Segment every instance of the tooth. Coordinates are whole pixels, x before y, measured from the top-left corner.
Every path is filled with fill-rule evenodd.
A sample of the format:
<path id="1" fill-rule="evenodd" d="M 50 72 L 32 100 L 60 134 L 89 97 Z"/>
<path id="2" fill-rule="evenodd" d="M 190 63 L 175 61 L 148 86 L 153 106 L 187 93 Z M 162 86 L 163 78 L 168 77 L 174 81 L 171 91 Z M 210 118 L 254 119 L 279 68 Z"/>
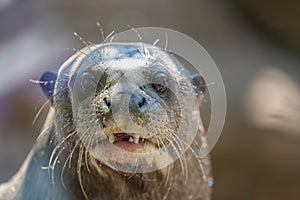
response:
<path id="1" fill-rule="evenodd" d="M 115 141 L 115 136 L 113 135 L 109 135 L 109 141 L 110 143 L 114 143 Z"/>
<path id="2" fill-rule="evenodd" d="M 133 143 L 132 142 L 134 141 L 132 137 L 129 137 L 129 142 Z"/>
<path id="3" fill-rule="evenodd" d="M 139 140 L 140 136 L 138 135 L 136 136 L 134 136 L 134 143 L 137 144 L 139 143 Z"/>

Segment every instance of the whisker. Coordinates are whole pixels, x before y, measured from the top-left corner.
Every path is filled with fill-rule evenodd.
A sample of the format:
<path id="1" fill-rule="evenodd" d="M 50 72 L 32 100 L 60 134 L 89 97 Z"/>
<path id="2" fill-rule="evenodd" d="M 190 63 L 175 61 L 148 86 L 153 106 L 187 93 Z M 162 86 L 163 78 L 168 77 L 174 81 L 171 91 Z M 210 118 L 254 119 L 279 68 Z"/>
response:
<path id="1" fill-rule="evenodd" d="M 133 30 L 136 34 L 137 35 L 140 42 L 141 42 L 144 55 L 146 56 L 146 53 L 144 45 L 143 39 L 141 35 L 138 30 L 129 24 L 126 25 L 130 28 L 132 29 L 130 30 Z"/>
<path id="2" fill-rule="evenodd" d="M 132 172 L 131 176 L 127 177 L 127 180 L 129 180 L 134 176 L 136 175 L 139 165 L 139 159 L 137 159 L 136 162 L 136 166 L 134 172 Z"/>
<path id="3" fill-rule="evenodd" d="M 66 147 L 64 147 L 66 146 L 62 147 L 60 151 L 58 153 L 54 160 L 53 165 L 52 163 L 51 170 L 52 170 L 51 173 L 51 178 L 53 186 L 55 185 L 54 175 L 56 164 L 57 163 L 61 153 L 63 152 Z"/>
<path id="4" fill-rule="evenodd" d="M 108 38 L 109 38 L 116 33 L 114 32 L 116 31 L 113 31 L 107 35 L 103 42 L 104 44 L 106 42 Z"/>
<path id="5" fill-rule="evenodd" d="M 79 140 L 77 140 L 76 143 L 71 151 L 70 156 L 69 162 L 68 165 L 69 163 L 69 168 L 71 168 L 72 160 L 73 155 L 76 148 L 77 148 L 78 144 L 80 144 Z"/>
<path id="6" fill-rule="evenodd" d="M 185 143 L 189 149 L 195 157 L 198 162 L 200 169 L 201 170 L 203 179 L 207 182 L 208 182 L 208 178 L 207 178 L 205 170 L 200 158 L 199 157 L 192 147 L 189 145 L 188 145 Z"/>
<path id="7" fill-rule="evenodd" d="M 180 162 L 180 163 L 182 170 L 182 174 L 185 175 L 185 171 L 184 168 L 185 170 L 184 165 L 182 159 L 179 152 L 178 151 L 176 147 L 173 143 L 173 141 L 168 138 L 166 138 L 169 143 L 169 145 L 170 143 L 177 156 Z"/>
<path id="8" fill-rule="evenodd" d="M 167 51 L 168 45 L 168 36 L 166 31 L 165 34 L 165 44 L 164 51 Z"/>
<path id="9" fill-rule="evenodd" d="M 71 154 L 69 154 L 63 165 L 61 172 L 61 176 L 60 179 L 61 177 L 61 182 L 64 188 L 67 189 L 67 188 L 64 182 L 64 173 L 65 169 L 67 166 L 67 164 L 70 158 Z"/>
<path id="10" fill-rule="evenodd" d="M 115 36 L 115 34 L 111 36 L 109 43 L 111 44 Z"/>
<path id="11" fill-rule="evenodd" d="M 96 58 L 92 52 L 92 57 L 86 53 L 81 50 L 79 50 L 75 48 L 73 48 L 72 51 L 78 53 L 80 53 L 86 56 L 87 57 L 92 59 L 94 63 L 94 64 L 98 64 L 96 60 Z M 91 53 L 91 50 L 90 51 Z"/>
<path id="12" fill-rule="evenodd" d="M 167 151 L 167 148 L 164 143 L 161 139 L 160 137 L 156 137 L 159 139 L 158 143 L 160 147 L 160 143 L 162 145 L 164 150 Z M 166 184 L 167 180 L 165 180 L 165 177 L 164 177 L 160 184 L 158 188 L 162 187 L 163 184 Z M 168 169 L 169 171 L 169 166 Z M 169 173 L 168 171 L 167 173 Z"/>
<path id="13" fill-rule="evenodd" d="M 174 135 L 176 135 L 171 132 L 171 138 L 168 138 L 170 143 L 170 141 L 174 141 L 177 145 L 179 149 L 179 153 L 177 153 L 179 160 L 183 163 L 184 167 L 181 169 L 184 170 L 183 175 L 185 175 L 185 180 L 187 183 L 188 179 L 188 169 L 186 160 L 185 156 L 182 156 L 183 152 L 184 154 L 184 150 L 183 147 L 179 144 L 181 144 L 180 140 L 175 138 Z M 170 144 L 173 145 L 173 142 Z"/>
<path id="14" fill-rule="evenodd" d="M 102 37 L 102 42 L 104 42 L 105 38 L 104 32 L 102 27 L 100 23 L 98 22 L 96 22 L 97 27 L 98 27 Z"/>
<path id="15" fill-rule="evenodd" d="M 167 191 L 163 198 L 163 200 L 166 200 L 173 185 L 173 183 L 174 177 L 172 176 L 170 176 L 170 183 L 168 189 L 167 187 Z"/>
<path id="16" fill-rule="evenodd" d="M 43 103 L 43 104 L 36 114 L 32 122 L 32 125 L 35 125 L 38 118 L 42 112 L 51 101 L 49 98 L 48 101 L 47 99 L 45 103 Z"/>
<path id="17" fill-rule="evenodd" d="M 156 46 L 156 44 L 161 40 L 157 39 L 153 42 L 153 44 L 151 45 Z"/>
<path id="18" fill-rule="evenodd" d="M 85 160 L 85 164 L 88 172 L 91 173 L 91 170 L 90 169 L 87 161 L 88 157 L 88 151 L 87 147 L 85 147 L 85 151 L 84 156 Z M 88 141 L 88 145 L 89 144 L 91 140 L 91 136 L 87 136 L 86 142 L 87 141 Z"/>
<path id="19" fill-rule="evenodd" d="M 75 35 L 73 36 L 75 36 L 87 47 L 91 50 L 90 47 L 90 45 L 94 45 L 92 42 L 84 40 L 77 32 L 72 33 Z"/>
<path id="20" fill-rule="evenodd" d="M 82 161 L 83 153 L 83 148 L 81 145 L 78 156 L 77 168 L 77 172 L 79 184 L 82 192 L 84 196 L 87 200 L 89 200 L 89 197 L 87 195 L 83 186 L 81 172 Z"/>
<path id="21" fill-rule="evenodd" d="M 64 142 L 68 140 L 68 139 L 76 134 L 76 133 L 74 130 L 73 132 L 66 136 L 60 143 L 56 145 L 51 154 L 48 165 L 50 167 L 54 156 L 56 152 Z"/>

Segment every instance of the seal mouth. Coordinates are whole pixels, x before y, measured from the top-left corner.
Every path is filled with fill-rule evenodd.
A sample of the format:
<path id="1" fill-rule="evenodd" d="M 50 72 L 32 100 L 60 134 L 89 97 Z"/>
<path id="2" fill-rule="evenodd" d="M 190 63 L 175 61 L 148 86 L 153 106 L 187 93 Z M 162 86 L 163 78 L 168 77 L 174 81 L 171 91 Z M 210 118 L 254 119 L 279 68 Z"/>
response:
<path id="1" fill-rule="evenodd" d="M 150 144 L 150 143 L 147 139 L 139 137 L 141 136 L 137 134 L 119 133 L 113 133 L 112 135 L 111 133 L 108 137 L 109 142 L 113 144 L 122 149 L 130 152 L 139 153 L 145 152 L 145 146 L 150 146 L 145 144 Z"/>

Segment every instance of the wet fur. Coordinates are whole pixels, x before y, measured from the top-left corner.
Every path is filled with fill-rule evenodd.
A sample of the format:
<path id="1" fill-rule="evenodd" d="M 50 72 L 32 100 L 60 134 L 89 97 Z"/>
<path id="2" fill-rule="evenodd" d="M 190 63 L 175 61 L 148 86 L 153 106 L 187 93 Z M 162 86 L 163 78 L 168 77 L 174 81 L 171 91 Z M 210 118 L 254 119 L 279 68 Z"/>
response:
<path id="1" fill-rule="evenodd" d="M 56 91 L 53 98 L 53 107 L 50 111 L 42 132 L 35 145 L 17 175 L 4 185 L 0 185 L 0 199 L 93 199 L 195 199 L 206 200 L 210 199 L 211 190 L 208 185 L 208 179 L 211 175 L 209 158 L 200 160 L 197 154 L 201 144 L 201 138 L 204 133 L 196 136 L 197 137 L 187 152 L 173 164 L 163 169 L 152 172 L 144 173 L 127 173 L 116 171 L 102 164 L 90 154 L 83 143 L 90 144 L 92 139 L 87 135 L 80 140 L 76 132 L 73 122 L 71 97 L 69 85 L 70 74 L 74 73 L 72 67 L 74 63 L 71 58 L 71 63 L 66 63 L 62 68 L 56 84 Z M 180 152 L 180 148 L 186 145 L 179 140 L 174 135 L 167 138 L 168 141 L 175 140 L 174 148 Z M 158 143 L 163 144 L 159 139 Z M 81 51 L 77 56 L 83 53 Z"/>

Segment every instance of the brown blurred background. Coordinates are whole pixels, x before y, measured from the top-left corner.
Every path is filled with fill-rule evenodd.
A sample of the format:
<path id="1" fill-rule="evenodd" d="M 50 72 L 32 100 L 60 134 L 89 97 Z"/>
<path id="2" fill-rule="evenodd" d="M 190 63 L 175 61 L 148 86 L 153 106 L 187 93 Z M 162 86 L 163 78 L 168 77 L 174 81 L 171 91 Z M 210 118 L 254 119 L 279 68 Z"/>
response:
<path id="1" fill-rule="evenodd" d="M 35 115 L 46 100 L 37 84 L 31 83 L 29 79 L 38 79 L 45 70 L 56 70 L 73 52 L 67 48 L 82 48 L 82 43 L 72 35 L 74 31 L 92 42 L 101 42 L 101 36 L 96 26 L 96 21 L 100 21 L 106 34 L 114 30 L 118 32 L 128 29 L 127 24 L 136 27 L 154 26 L 174 29 L 190 36 L 204 46 L 216 63 L 224 79 L 228 101 L 228 111 L 225 126 L 219 141 L 212 152 L 213 169 L 215 181 L 213 199 L 218 200 L 265 200 L 300 199 L 300 51 L 300 0 L 233 0 L 229 1 L 215 0 L 105 0 L 92 0 L 88 1 L 78 0 L 53 1 L 39 0 L 0 0 L 0 182 L 7 181 L 18 169 L 28 153 L 39 133 L 47 108 L 42 114 L 35 125 L 31 125 Z"/>

